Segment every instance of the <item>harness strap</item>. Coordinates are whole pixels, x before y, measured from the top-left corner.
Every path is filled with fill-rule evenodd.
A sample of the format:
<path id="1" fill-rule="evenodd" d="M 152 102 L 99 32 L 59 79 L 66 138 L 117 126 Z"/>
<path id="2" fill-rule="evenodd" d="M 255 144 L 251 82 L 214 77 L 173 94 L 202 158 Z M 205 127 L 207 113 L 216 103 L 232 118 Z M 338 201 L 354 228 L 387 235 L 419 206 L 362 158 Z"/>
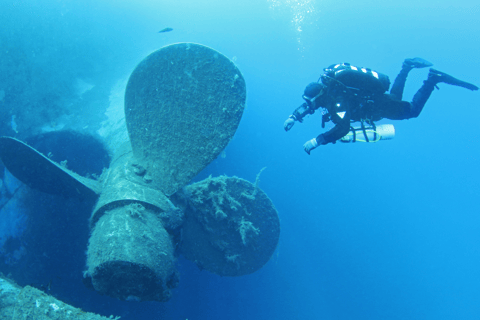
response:
<path id="1" fill-rule="evenodd" d="M 361 120 L 361 128 L 364 135 L 365 139 L 367 143 L 370 142 L 368 138 L 368 136 L 366 132 L 366 129 L 364 124 L 364 120 Z"/>
<path id="2" fill-rule="evenodd" d="M 326 114 L 325 111 L 322 111 L 322 125 L 321 123 L 322 128 L 325 128 L 325 123 L 329 121 L 328 116 L 327 112 Z"/>

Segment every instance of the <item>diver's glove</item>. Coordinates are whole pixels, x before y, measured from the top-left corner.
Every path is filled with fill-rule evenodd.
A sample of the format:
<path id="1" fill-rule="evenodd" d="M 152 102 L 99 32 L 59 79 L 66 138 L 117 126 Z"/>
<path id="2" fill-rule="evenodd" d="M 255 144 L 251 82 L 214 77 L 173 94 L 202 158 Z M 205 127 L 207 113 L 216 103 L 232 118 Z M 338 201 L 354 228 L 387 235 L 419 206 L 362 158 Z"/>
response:
<path id="1" fill-rule="evenodd" d="M 308 141 L 303 145 L 305 152 L 306 152 L 310 155 L 311 150 L 315 149 L 316 148 L 320 145 L 321 145 L 325 144 L 325 140 L 323 136 L 324 135 L 320 135 L 316 138 L 314 138 Z"/>
<path id="2" fill-rule="evenodd" d="M 285 131 L 289 131 L 293 126 L 295 122 L 295 116 L 291 115 L 290 115 L 288 119 L 284 122 L 284 127 Z"/>
<path id="3" fill-rule="evenodd" d="M 314 138 L 308 141 L 303 145 L 305 152 L 306 152 L 310 155 L 311 150 L 315 149 L 318 145 L 316 138 Z"/>

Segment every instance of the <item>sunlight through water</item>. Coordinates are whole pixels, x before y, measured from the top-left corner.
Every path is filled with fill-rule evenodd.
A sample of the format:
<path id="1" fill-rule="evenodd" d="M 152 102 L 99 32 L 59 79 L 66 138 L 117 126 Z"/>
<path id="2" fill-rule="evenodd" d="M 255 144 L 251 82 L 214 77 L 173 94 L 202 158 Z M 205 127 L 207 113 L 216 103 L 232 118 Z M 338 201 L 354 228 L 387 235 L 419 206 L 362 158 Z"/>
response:
<path id="1" fill-rule="evenodd" d="M 306 22 L 307 17 L 314 14 L 315 10 L 314 6 L 315 0 L 267 0 L 269 3 L 269 8 L 274 11 L 282 11 L 287 10 L 289 15 L 291 16 L 290 21 L 295 30 L 296 34 L 296 38 L 298 45 L 298 50 L 302 52 L 305 48 L 302 42 L 302 34 L 303 28 Z"/>

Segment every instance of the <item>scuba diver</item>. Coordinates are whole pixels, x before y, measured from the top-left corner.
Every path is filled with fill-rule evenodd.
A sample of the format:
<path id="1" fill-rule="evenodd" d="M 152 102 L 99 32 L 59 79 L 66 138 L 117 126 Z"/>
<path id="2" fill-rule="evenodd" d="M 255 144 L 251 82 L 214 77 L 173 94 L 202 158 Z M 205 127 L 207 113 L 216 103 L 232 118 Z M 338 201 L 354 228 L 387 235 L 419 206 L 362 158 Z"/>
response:
<path id="1" fill-rule="evenodd" d="M 381 137 L 374 122 L 386 118 L 393 120 L 400 120 L 418 117 L 427 101 L 437 84 L 444 83 L 465 88 L 471 90 L 478 90 L 477 86 L 457 79 L 447 74 L 431 68 L 427 79 L 413 97 L 412 102 L 402 101 L 403 92 L 408 74 L 413 69 L 433 66 L 430 62 L 420 58 L 404 59 L 401 70 L 396 78 L 390 92 L 386 93 L 391 85 L 388 76 L 366 68 L 359 68 L 347 63 L 332 65 L 324 70 L 324 73 L 317 82 L 310 83 L 304 90 L 303 98 L 305 102 L 293 112 L 284 123 L 284 130 L 289 131 L 293 126 L 295 121 L 302 122 L 305 116 L 314 113 L 317 109 L 322 108 L 322 129 L 326 122 L 332 121 L 335 125 L 332 129 L 306 142 L 303 146 L 305 151 L 310 155 L 311 151 L 321 145 L 334 143 L 338 140 L 345 141 L 362 141 L 355 136 L 359 135 L 366 142 L 378 141 Z M 360 122 L 361 128 L 351 127 L 351 122 Z M 346 139 L 348 133 L 350 138 Z"/>

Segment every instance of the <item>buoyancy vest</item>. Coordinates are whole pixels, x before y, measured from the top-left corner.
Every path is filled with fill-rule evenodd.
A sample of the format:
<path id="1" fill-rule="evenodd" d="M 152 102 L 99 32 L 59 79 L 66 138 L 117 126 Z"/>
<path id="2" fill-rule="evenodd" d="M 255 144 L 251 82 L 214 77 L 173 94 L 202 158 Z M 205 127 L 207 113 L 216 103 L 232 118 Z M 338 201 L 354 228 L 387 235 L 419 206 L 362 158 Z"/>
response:
<path id="1" fill-rule="evenodd" d="M 387 75 L 374 71 L 368 68 L 362 68 L 350 65 L 349 63 L 344 63 L 333 65 L 323 70 L 326 71 L 322 77 L 322 82 L 325 82 L 325 79 L 332 78 L 339 81 L 346 86 L 373 93 L 384 93 L 389 90 L 390 85 L 390 81 Z"/>

